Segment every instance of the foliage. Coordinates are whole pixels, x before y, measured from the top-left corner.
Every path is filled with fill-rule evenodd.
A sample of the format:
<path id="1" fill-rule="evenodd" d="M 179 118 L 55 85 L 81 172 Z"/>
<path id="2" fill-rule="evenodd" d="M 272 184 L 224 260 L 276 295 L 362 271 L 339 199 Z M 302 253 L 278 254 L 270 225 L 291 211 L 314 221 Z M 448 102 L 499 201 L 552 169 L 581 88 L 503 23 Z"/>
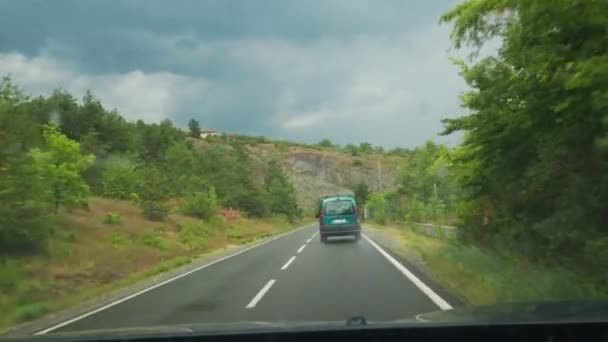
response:
<path id="1" fill-rule="evenodd" d="M 496 54 L 467 63 L 458 60 L 462 77 L 472 89 L 461 96 L 462 105 L 469 110 L 468 115 L 455 119 L 445 119 L 445 135 L 455 131 L 465 131 L 464 142 L 453 158 L 454 171 L 462 190 L 468 216 L 463 217 L 469 237 L 481 241 L 508 246 L 532 257 L 559 260 L 558 256 L 581 256 L 587 253 L 597 253 L 597 249 L 586 249 L 588 242 L 605 238 L 608 219 L 608 158 L 606 147 L 608 97 L 605 92 L 608 75 L 608 47 L 605 43 L 608 29 L 608 2 L 580 0 L 558 1 L 518 1 L 514 0 L 494 1 L 470 0 L 462 3 L 444 15 L 442 21 L 454 24 L 452 37 L 456 46 L 467 45 L 479 46 L 499 40 L 503 44 Z M 587 267 L 601 264 L 589 255 Z"/>
<path id="2" fill-rule="evenodd" d="M 217 214 L 218 210 L 218 198 L 214 188 L 210 187 L 206 192 L 198 191 L 189 195 L 185 198 L 180 210 L 183 214 L 200 218 L 204 220 L 209 220 Z"/>
<path id="3" fill-rule="evenodd" d="M 373 221 L 381 224 L 385 224 L 389 219 L 389 215 L 387 203 L 388 203 L 386 195 L 378 192 L 371 193 L 367 202 L 367 206 L 372 214 L 371 213 L 371 217 Z"/>
<path id="4" fill-rule="evenodd" d="M 196 120 L 194 119 L 190 119 L 188 123 L 189 134 L 191 137 L 198 138 L 200 137 L 201 131 L 200 123 Z"/>
<path id="5" fill-rule="evenodd" d="M 318 144 L 317 142 L 317 146 L 326 148 L 330 148 L 334 147 L 334 146 L 330 139 L 322 139 Z"/>
<path id="6" fill-rule="evenodd" d="M 359 181 L 355 186 L 353 190 L 356 200 L 357 204 L 361 207 L 365 206 L 370 194 L 368 186 L 366 182 L 362 181 Z"/>
<path id="7" fill-rule="evenodd" d="M 121 217 L 120 213 L 118 213 L 110 212 L 105 215 L 103 221 L 104 224 L 113 224 L 111 225 L 117 224 L 121 222 Z"/>
<path id="8" fill-rule="evenodd" d="M 271 212 L 277 214 L 284 214 L 290 222 L 294 222 L 301 217 L 301 209 L 298 207 L 295 189 L 289 181 L 281 165 L 276 160 L 272 160 L 268 164 L 265 176 L 265 188 L 267 195 L 268 207 Z"/>
<path id="9" fill-rule="evenodd" d="M 88 196 L 90 192 L 89 187 L 84 181 L 82 177 L 82 172 L 94 162 L 94 155 L 83 155 L 80 150 L 80 145 L 76 142 L 69 139 L 58 131 L 54 126 L 45 126 L 43 134 L 46 145 L 46 150 L 34 149 L 29 152 L 35 167 L 51 188 L 56 212 L 61 204 L 72 206 L 86 204 Z"/>
<path id="10" fill-rule="evenodd" d="M 145 232 L 141 237 L 141 242 L 145 245 L 152 248 L 162 251 L 166 250 L 168 248 L 167 243 L 158 233 L 154 232 Z"/>
<path id="11" fill-rule="evenodd" d="M 116 199 L 130 199 L 132 194 L 137 192 L 137 174 L 135 164 L 127 158 L 115 158 L 107 163 L 108 164 L 102 172 L 102 194 L 104 197 Z"/>
<path id="12" fill-rule="evenodd" d="M 138 171 L 138 179 L 139 177 L 138 191 L 140 202 L 140 206 L 145 217 L 154 221 L 161 221 L 168 215 L 170 208 L 168 204 L 169 194 L 169 182 L 166 175 L 158 168 L 154 166 L 146 166 Z"/>

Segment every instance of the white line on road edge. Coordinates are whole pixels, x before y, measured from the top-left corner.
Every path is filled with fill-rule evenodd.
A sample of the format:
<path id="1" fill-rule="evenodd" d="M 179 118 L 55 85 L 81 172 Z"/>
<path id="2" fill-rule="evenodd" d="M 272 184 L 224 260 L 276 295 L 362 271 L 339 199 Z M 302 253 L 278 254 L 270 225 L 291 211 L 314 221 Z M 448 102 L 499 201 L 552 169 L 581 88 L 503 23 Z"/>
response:
<path id="1" fill-rule="evenodd" d="M 306 247 L 306 244 L 303 245 L 299 248 L 297 252 L 298 254 L 302 252 L 301 251 Z"/>
<path id="2" fill-rule="evenodd" d="M 363 236 L 391 263 L 413 283 L 417 287 L 435 303 L 440 309 L 444 310 L 448 310 L 453 308 L 448 302 L 443 299 L 429 287 L 425 284 L 417 277 L 405 267 L 379 246 L 367 236 L 364 234 Z"/>
<path id="3" fill-rule="evenodd" d="M 246 307 L 248 309 L 254 308 L 256 305 L 268 291 L 272 286 L 275 282 L 275 280 L 271 279 L 256 295 L 249 303 Z"/>
<path id="4" fill-rule="evenodd" d="M 311 237 L 311 239 L 315 237 L 318 233 L 318 231 L 316 231 Z"/>
<path id="5" fill-rule="evenodd" d="M 306 242 L 306 243 L 310 243 L 312 239 L 313 238 L 309 238 Z"/>
<path id="6" fill-rule="evenodd" d="M 296 256 L 292 256 L 282 267 L 281 270 L 283 270 L 287 269 L 290 264 L 295 260 Z"/>
<path id="7" fill-rule="evenodd" d="M 58 329 L 97 313 L 126 301 L 147 292 L 169 283 L 186 276 L 203 269 L 225 260 L 255 248 L 263 245 L 280 238 L 294 233 L 300 230 L 311 227 L 313 225 L 305 225 L 307 226 L 300 227 L 293 230 L 279 235 L 226 256 L 184 273 L 152 286 L 139 291 L 135 293 L 112 302 L 93 310 L 68 320 L 62 322 L 40 331 L 33 334 L 35 335 L 42 335 Z"/>

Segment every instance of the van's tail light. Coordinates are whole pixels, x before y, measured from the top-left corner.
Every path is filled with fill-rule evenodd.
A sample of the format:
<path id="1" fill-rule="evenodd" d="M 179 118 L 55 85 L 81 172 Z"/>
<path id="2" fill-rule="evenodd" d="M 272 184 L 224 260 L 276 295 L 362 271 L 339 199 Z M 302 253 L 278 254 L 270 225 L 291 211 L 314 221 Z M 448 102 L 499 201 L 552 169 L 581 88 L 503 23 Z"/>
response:
<path id="1" fill-rule="evenodd" d="M 359 208 L 357 206 L 356 211 L 356 216 L 358 223 L 361 223 L 361 220 Z"/>
<path id="2" fill-rule="evenodd" d="M 323 212 L 322 210 L 319 214 L 319 223 L 322 224 L 323 222 Z"/>

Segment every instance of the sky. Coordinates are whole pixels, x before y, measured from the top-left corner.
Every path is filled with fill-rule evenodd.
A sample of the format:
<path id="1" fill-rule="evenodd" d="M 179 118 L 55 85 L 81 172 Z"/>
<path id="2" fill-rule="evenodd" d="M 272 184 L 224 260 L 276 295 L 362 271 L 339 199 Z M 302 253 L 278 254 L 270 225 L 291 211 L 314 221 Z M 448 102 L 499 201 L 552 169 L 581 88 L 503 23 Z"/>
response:
<path id="1" fill-rule="evenodd" d="M 449 25 L 438 25 L 439 16 L 457 4 L 455 0 L 233 0 L 114 1 L 110 0 L 68 1 L 0 0 L 0 75 L 10 75 L 15 83 L 33 95 L 46 95 L 56 88 L 62 88 L 81 98 L 88 88 L 110 109 L 115 108 L 128 119 L 155 122 L 168 118 L 184 128 L 190 118 L 197 119 L 204 128 L 306 142 L 317 142 L 326 137 L 339 144 L 367 142 L 388 147 L 415 147 L 430 139 L 455 146 L 459 136 L 438 137 L 442 127 L 440 119 L 464 114 L 457 97 L 466 87 L 449 57 L 459 55 L 451 47 Z"/>

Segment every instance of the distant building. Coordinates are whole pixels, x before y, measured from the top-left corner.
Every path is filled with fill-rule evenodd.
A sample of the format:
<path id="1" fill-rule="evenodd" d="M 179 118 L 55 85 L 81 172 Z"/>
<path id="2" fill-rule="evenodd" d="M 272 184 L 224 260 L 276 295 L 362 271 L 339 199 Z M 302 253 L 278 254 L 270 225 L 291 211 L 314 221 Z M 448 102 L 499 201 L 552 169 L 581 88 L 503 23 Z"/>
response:
<path id="1" fill-rule="evenodd" d="M 217 131 L 213 130 L 203 129 L 200 132 L 200 138 L 205 139 L 209 137 L 217 137 L 221 135 L 221 133 Z"/>

